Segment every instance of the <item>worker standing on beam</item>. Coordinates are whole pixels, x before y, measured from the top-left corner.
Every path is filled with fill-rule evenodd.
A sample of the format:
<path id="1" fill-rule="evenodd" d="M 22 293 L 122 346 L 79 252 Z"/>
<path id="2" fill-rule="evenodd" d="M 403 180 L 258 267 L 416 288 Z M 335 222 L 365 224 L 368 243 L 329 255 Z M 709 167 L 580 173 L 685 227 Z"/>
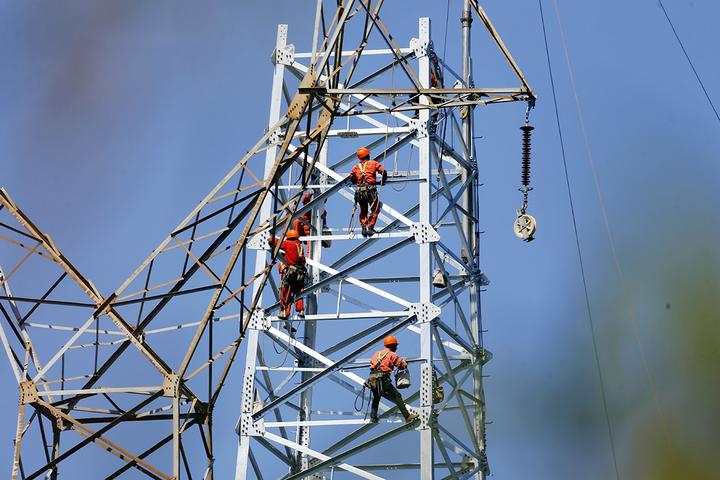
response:
<path id="1" fill-rule="evenodd" d="M 362 147 L 357 150 L 357 156 L 361 162 L 354 166 L 350 174 L 350 181 L 356 185 L 355 203 L 360 205 L 360 222 L 363 236 L 371 236 L 377 232 L 374 229 L 380 210 L 381 206 L 376 186 L 377 182 L 377 174 L 380 173 L 381 177 L 380 186 L 384 185 L 387 179 L 387 173 L 380 163 L 374 160 L 370 159 L 370 151 L 366 147 Z"/>
<path id="2" fill-rule="evenodd" d="M 396 351 L 399 344 L 395 336 L 387 336 L 384 341 L 385 349 L 377 352 L 372 356 L 370 364 L 370 374 L 366 382 L 366 386 L 371 390 L 373 396 L 371 406 L 370 423 L 378 423 L 378 409 L 381 396 L 389 400 L 394 402 L 408 423 L 413 421 L 418 418 L 418 414 L 409 412 L 402 396 L 392 383 L 391 374 L 394 368 L 403 369 L 407 369 L 408 365 L 407 361 L 397 355 Z"/>
<path id="3" fill-rule="evenodd" d="M 286 239 L 282 241 L 280 247 L 284 254 L 285 262 L 279 262 L 278 266 L 281 278 L 280 305 L 280 312 L 278 317 L 283 320 L 287 320 L 290 314 L 290 310 L 294 298 L 295 309 L 298 317 L 304 317 L 304 303 L 303 298 L 298 295 L 303 289 L 307 272 L 303 245 L 299 240 L 299 234 L 297 230 L 292 229 L 287 232 Z M 270 246 L 274 248 L 279 240 L 275 236 L 268 239 Z"/>

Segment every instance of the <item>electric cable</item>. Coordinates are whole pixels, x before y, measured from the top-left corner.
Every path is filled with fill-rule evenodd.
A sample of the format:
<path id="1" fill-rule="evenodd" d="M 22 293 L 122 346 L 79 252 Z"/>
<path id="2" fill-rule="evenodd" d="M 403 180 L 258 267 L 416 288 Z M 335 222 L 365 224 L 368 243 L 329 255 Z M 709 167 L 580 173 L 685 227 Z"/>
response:
<path id="1" fill-rule="evenodd" d="M 670 27 L 684 55 L 696 78 L 705 96 L 717 119 L 720 123 L 720 116 L 706 88 L 687 51 L 662 1 L 663 0 L 657 0 Z"/>
<path id="2" fill-rule="evenodd" d="M 575 241 L 585 299 L 585 303 L 593 348 L 596 370 L 598 377 L 601 392 L 602 404 L 607 427 L 612 458 L 616 479 L 620 479 L 614 436 L 609 412 L 605 382 L 603 376 L 591 307 L 584 263 L 579 237 L 574 204 L 567 165 L 566 153 L 562 131 L 553 72 L 550 57 L 542 0 L 538 0 L 547 62 L 551 86 L 556 123 L 560 143 L 562 160 Z"/>
<path id="3" fill-rule="evenodd" d="M 619 279 L 620 288 L 623 293 L 624 302 L 627 307 L 631 306 L 628 289 L 626 285 L 624 273 L 620 263 L 616 245 L 607 213 L 591 148 L 573 72 L 563 26 L 560 16 L 559 7 L 557 0 L 553 0 L 557 20 L 558 24 L 571 86 L 575 101 L 577 114 L 583 137 L 589 165 L 593 176 L 595 190 L 614 262 Z M 673 443 L 666 416 L 660 404 L 655 381 L 647 360 L 644 346 L 640 337 L 633 309 L 628 307 L 629 319 L 633 332 L 635 342 L 638 348 L 647 382 L 650 388 L 657 414 L 661 422 L 668 446 L 672 448 Z"/>

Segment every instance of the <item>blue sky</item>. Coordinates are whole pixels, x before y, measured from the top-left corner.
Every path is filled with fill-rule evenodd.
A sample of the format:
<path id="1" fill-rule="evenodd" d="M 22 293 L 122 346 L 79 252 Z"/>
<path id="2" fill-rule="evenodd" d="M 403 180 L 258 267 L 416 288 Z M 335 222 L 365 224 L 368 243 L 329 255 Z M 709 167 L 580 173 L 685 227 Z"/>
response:
<path id="1" fill-rule="evenodd" d="M 270 61 L 277 23 L 290 23 L 290 40 L 303 50 L 311 40 L 311 2 L 140 2 L 0 2 L 0 183 L 104 293 L 113 290 L 255 142 L 266 126 L 272 68 Z M 610 478 L 611 469 L 572 232 L 536 0 L 483 4 L 540 98 L 534 113 L 533 176 L 530 209 L 539 222 L 537 240 L 528 245 L 512 237 L 511 224 L 518 204 L 521 105 L 477 109 L 476 131 L 481 180 L 482 266 L 492 282 L 483 298 L 486 345 L 496 355 L 487 368 L 488 439 L 491 465 L 497 478 Z M 681 302 L 676 287 L 694 276 L 677 278 L 676 259 L 691 250 L 705 251 L 720 231 L 713 217 L 718 183 L 719 126 L 655 1 L 559 2 L 594 159 L 639 328 L 663 403 L 673 423 L 696 424 L 703 411 L 679 413 L 674 409 L 682 386 L 667 378 L 682 374 L 681 363 L 667 364 L 677 347 L 670 332 L 682 320 L 664 306 Z M 621 472 L 631 474 L 636 435 L 653 417 L 652 401 L 629 325 L 600 213 L 568 77 L 551 1 L 544 4 L 576 210 L 604 369 L 607 373 L 610 408 L 618 438 Z M 718 2 L 666 0 L 666 5 L 713 99 L 720 104 L 720 66 L 714 46 L 720 11 Z M 445 2 L 414 1 L 411 15 L 400 2 L 389 2 L 382 16 L 400 43 L 415 35 L 418 16 L 431 16 L 436 46 L 451 62 L 459 48 L 458 1 L 453 0 L 446 48 L 444 44 Z M 508 77 L 475 23 L 475 79 L 477 86 L 496 86 Z M 0 400 L 1 468 L 9 469 L 17 399 L 11 387 Z M 234 422 L 238 412 L 230 403 L 215 422 Z M 704 436 L 692 428 L 678 435 L 698 446 Z M 5 385 L 13 384 L 9 367 L 0 369 Z M 232 455 L 218 467 L 230 472 Z M 344 227 L 346 218 L 330 219 L 330 223 Z"/>

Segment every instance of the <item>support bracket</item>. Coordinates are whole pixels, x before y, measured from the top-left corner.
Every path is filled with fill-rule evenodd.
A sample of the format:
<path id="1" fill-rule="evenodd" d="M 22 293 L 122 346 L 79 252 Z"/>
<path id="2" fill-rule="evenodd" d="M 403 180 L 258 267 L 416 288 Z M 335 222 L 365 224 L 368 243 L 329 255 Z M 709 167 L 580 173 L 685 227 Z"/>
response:
<path id="1" fill-rule="evenodd" d="M 267 229 L 250 238 L 247 243 L 247 248 L 254 250 L 269 250 L 269 245 L 268 241 L 270 237 L 270 233 Z"/>
<path id="2" fill-rule="evenodd" d="M 274 64 L 279 65 L 291 66 L 294 62 L 295 58 L 295 47 L 292 43 L 285 46 L 278 48 L 274 50 L 272 59 Z"/>
<path id="3" fill-rule="evenodd" d="M 180 383 L 180 379 L 179 375 L 175 374 L 169 374 L 164 377 L 162 388 L 163 386 L 163 397 L 175 397 L 178 395 Z"/>
<path id="4" fill-rule="evenodd" d="M 265 432 L 264 419 L 261 419 L 257 421 L 254 421 L 251 413 L 243 413 L 241 416 L 238 435 L 243 436 L 263 436 Z"/>
<path id="5" fill-rule="evenodd" d="M 273 129 L 268 138 L 266 143 L 269 145 L 278 145 L 282 143 L 285 137 L 284 134 L 284 130 L 280 127 L 276 127 L 278 128 Z"/>
<path id="6" fill-rule="evenodd" d="M 428 54 L 428 49 L 430 44 L 429 40 L 423 40 L 416 38 L 411 38 L 410 43 L 410 47 L 414 52 L 417 59 L 424 57 Z"/>
<path id="7" fill-rule="evenodd" d="M 441 312 L 441 308 L 434 304 L 430 302 L 425 302 L 423 303 L 416 303 L 412 304 L 410 310 L 417 318 L 419 323 L 426 323 L 431 321 L 440 316 Z"/>
<path id="8" fill-rule="evenodd" d="M 421 119 L 410 119 L 409 124 L 411 131 L 415 132 L 417 138 L 426 138 L 428 135 L 428 123 L 420 120 Z"/>
<path id="9" fill-rule="evenodd" d="M 440 236 L 436 229 L 431 225 L 427 223 L 414 222 L 411 227 L 411 232 L 413 235 L 417 244 L 432 243 L 440 241 Z"/>
<path id="10" fill-rule="evenodd" d="M 270 329 L 271 325 L 270 319 L 265 313 L 263 309 L 258 308 L 252 312 L 248 325 L 248 328 L 255 330 L 261 330 L 266 331 Z"/>
<path id="11" fill-rule="evenodd" d="M 32 380 L 28 380 L 20 383 L 20 404 L 23 405 L 28 404 L 39 401 L 36 384 Z"/>

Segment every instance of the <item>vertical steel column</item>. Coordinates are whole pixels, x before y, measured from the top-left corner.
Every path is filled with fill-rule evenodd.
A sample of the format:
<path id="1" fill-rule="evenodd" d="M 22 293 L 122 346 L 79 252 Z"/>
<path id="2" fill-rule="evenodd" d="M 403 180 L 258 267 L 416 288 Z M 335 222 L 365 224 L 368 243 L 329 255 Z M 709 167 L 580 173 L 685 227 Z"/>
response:
<path id="1" fill-rule="evenodd" d="M 179 384 L 178 384 L 172 398 L 172 417 L 173 453 L 172 466 L 173 464 L 173 478 L 179 480 L 180 480 L 180 434 L 179 430 L 180 426 L 179 409 Z"/>
<path id="2" fill-rule="evenodd" d="M 322 0 L 317 0 L 316 5 L 312 50 L 311 65 L 314 65 L 316 60 L 322 13 Z M 300 410 L 298 414 L 298 421 L 309 421 L 311 416 L 312 398 L 312 389 L 308 389 L 301 394 L 300 401 Z M 315 348 L 317 327 L 315 321 L 306 321 L 304 327 L 305 345 L 313 349 Z M 297 438 L 296 442 L 304 447 L 309 448 L 310 444 L 310 426 L 299 426 L 297 430 Z M 316 314 L 318 310 L 318 303 L 321 291 L 317 291 L 306 298 L 306 315 Z M 316 235 L 322 231 L 322 210 L 315 208 L 311 214 L 311 221 L 313 228 L 310 235 Z M 312 241 L 308 250 L 308 255 L 315 260 L 320 260 L 321 252 L 321 241 Z M 301 472 L 309 467 L 309 459 L 306 453 L 298 452 L 298 466 Z M 319 154 L 318 162 L 327 166 L 327 142 L 325 142 Z M 320 271 L 316 268 L 310 267 L 310 275 L 313 284 L 320 280 Z M 303 355 L 303 362 L 298 366 L 311 366 L 312 359 L 308 355 Z M 302 372 L 301 377 L 301 383 L 311 379 L 311 372 Z"/>
<path id="3" fill-rule="evenodd" d="M 420 356 L 423 360 L 421 365 L 420 426 L 420 461 L 421 465 L 420 480 L 432 480 L 434 476 L 434 458 L 432 404 L 432 323 L 424 320 L 420 326 L 421 332 Z M 429 125 L 430 121 L 430 110 L 426 108 L 419 111 L 419 121 L 421 128 L 418 129 L 419 155 L 419 223 L 430 226 L 431 220 L 431 199 L 430 188 L 431 174 Z M 419 245 L 419 257 L 420 303 L 431 302 L 431 251 L 429 243 L 424 242 Z M 430 43 L 430 18 L 420 18 L 419 23 L 419 35 L 420 45 L 425 47 L 425 54 L 419 57 L 419 80 L 423 88 L 430 88 L 430 61 L 427 53 Z M 430 99 L 426 96 L 421 96 L 420 103 L 428 106 Z"/>
<path id="4" fill-rule="evenodd" d="M 243 383 L 243 393 L 239 423 L 241 427 L 236 462 L 235 480 L 245 480 L 247 476 L 249 449 L 251 438 L 246 429 L 242 429 L 242 422 L 252 422 L 251 416 L 254 404 L 254 381 L 257 356 L 258 341 L 260 330 L 248 328 L 246 337 L 247 345 Z M 269 128 L 273 127 L 279 120 L 281 112 L 282 90 L 285 67 L 282 63 L 275 61 L 271 98 Z M 277 146 L 271 146 L 266 150 L 264 174 L 264 179 L 269 176 L 277 154 Z M 255 261 L 255 274 L 259 274 L 265 269 L 267 258 L 266 249 L 259 248 L 256 252 Z M 284 24 L 279 24 L 276 39 L 276 52 L 286 46 L 288 26 Z M 268 195 L 262 206 L 259 218 L 260 222 L 270 218 L 273 200 Z M 259 282 L 255 282 L 253 288 L 253 298 L 262 294 Z M 257 305 L 262 307 L 262 297 Z"/>
<path id="5" fill-rule="evenodd" d="M 300 394 L 300 410 L 298 414 L 298 421 L 311 421 L 312 395 L 312 389 L 307 389 Z M 307 319 L 304 323 L 304 345 L 315 350 L 316 344 L 317 321 Z M 311 211 L 311 220 L 312 228 L 311 235 L 321 235 L 323 228 L 323 222 L 322 218 L 323 208 L 318 206 Z M 305 310 L 307 315 L 317 314 L 318 310 L 318 303 L 321 291 L 317 290 L 306 298 Z M 297 428 L 297 443 L 305 447 L 310 447 L 310 427 L 302 425 Z M 321 261 L 322 244 L 319 240 L 309 241 L 308 255 L 315 261 Z M 309 459 L 306 453 L 298 452 L 298 463 L 300 471 L 306 470 L 309 466 Z M 322 165 L 327 166 L 327 142 L 325 142 L 321 150 L 317 161 Z M 309 275 L 314 285 L 320 281 L 320 270 L 309 266 Z M 303 353 L 303 362 L 298 366 L 305 367 L 310 367 L 314 365 L 314 359 Z M 312 372 L 301 372 L 301 383 L 308 380 L 313 376 Z M 318 182 L 321 184 L 326 183 L 326 176 L 324 181 Z"/>
<path id="6" fill-rule="evenodd" d="M 485 442 L 484 394 L 482 383 L 484 354 L 482 338 L 482 329 L 479 294 L 480 287 L 479 280 L 480 267 L 479 262 L 479 231 L 477 223 L 479 219 L 479 212 L 477 198 L 478 174 L 477 161 L 474 148 L 474 107 L 468 106 L 467 114 L 462 120 L 462 137 L 467 149 L 463 153 L 470 168 L 463 171 L 463 181 L 467 180 L 470 176 L 474 177 L 471 186 L 467 188 L 462 197 L 461 204 L 471 215 L 464 218 L 463 231 L 467 238 L 468 244 L 472 250 L 467 257 L 468 265 L 472 265 L 471 282 L 469 289 L 469 310 L 474 344 L 479 347 L 474 359 L 473 368 L 473 393 L 482 403 L 475 406 L 473 414 L 474 429 L 482 457 L 484 460 Z M 463 48 L 462 76 L 466 87 L 473 87 L 471 47 L 471 28 L 473 19 L 470 1 L 464 0 L 463 9 L 461 19 Z M 485 469 L 481 468 L 475 475 L 475 480 L 481 480 L 485 478 Z"/>
<path id="7" fill-rule="evenodd" d="M 471 48 L 471 27 L 473 19 L 469 0 L 464 0 L 463 12 L 461 17 L 463 46 L 462 51 L 462 77 L 467 88 L 473 88 Z M 474 154 L 473 125 L 473 118 L 474 106 L 468 106 L 466 115 L 462 120 L 463 139 L 467 149 L 463 153 L 468 163 L 472 167 L 463 171 L 463 181 L 472 176 L 477 177 L 476 159 Z M 469 263 L 477 257 L 475 241 L 475 222 L 470 216 L 466 216 L 463 226 L 469 245 L 474 251 L 466 253 Z M 471 187 L 467 188 L 462 197 L 461 204 L 466 211 L 474 214 L 475 181 Z"/>

